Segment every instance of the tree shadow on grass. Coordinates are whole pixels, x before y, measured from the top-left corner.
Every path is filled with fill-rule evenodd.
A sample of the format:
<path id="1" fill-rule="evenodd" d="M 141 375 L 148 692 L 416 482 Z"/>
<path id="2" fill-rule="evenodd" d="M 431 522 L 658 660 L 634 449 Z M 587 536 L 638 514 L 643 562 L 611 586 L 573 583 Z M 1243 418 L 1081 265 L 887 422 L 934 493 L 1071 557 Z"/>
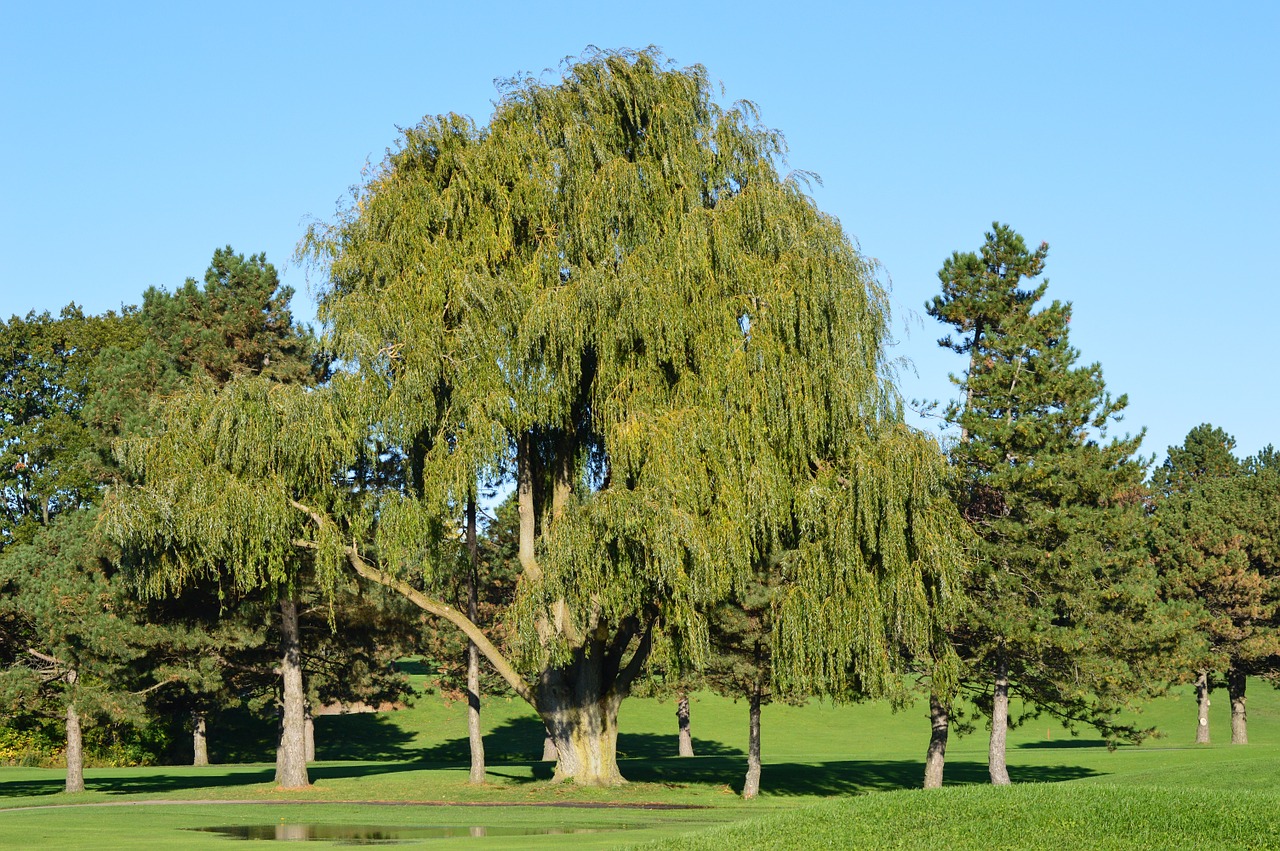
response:
<path id="1" fill-rule="evenodd" d="M 538 762 L 541 758 L 546 731 L 540 720 L 530 717 L 517 717 L 504 722 L 487 733 L 484 738 L 486 761 Z M 617 747 L 619 759 L 658 759 L 678 756 L 678 740 L 674 734 L 667 736 L 651 734 L 619 733 Z M 460 737 L 443 742 L 430 748 L 413 752 L 409 758 L 430 762 L 470 762 L 469 740 Z M 699 755 L 714 756 L 744 756 L 743 751 L 718 741 L 707 739 L 694 739 L 695 750 Z"/>
<path id="2" fill-rule="evenodd" d="M 762 769 L 761 788 L 764 793 L 786 796 L 832 796 L 920 788 L 923 778 L 923 762 L 918 760 L 838 760 L 818 763 L 766 763 Z M 662 784 L 671 787 L 686 785 L 722 784 L 736 793 L 741 792 L 746 766 L 742 758 L 696 757 L 691 759 L 629 761 L 622 764 L 622 773 L 631 781 Z M 1014 783 L 1039 782 L 1060 782 L 1098 775 L 1094 770 L 1078 766 L 1054 766 L 1008 767 Z M 989 783 L 987 763 L 951 760 L 946 763 L 946 785 L 972 785 Z"/>
<path id="3" fill-rule="evenodd" d="M 1091 748 L 1107 748 L 1106 742 L 1098 740 L 1063 739 L 1059 740 L 1052 740 L 1020 743 L 1016 746 L 1021 749 L 1068 749 Z"/>
<path id="4" fill-rule="evenodd" d="M 409 746 L 414 738 L 413 734 L 402 729 L 385 713 L 353 713 L 321 716 L 315 719 L 316 753 L 318 759 L 329 761 L 402 761 L 422 759 L 422 752 Z"/>

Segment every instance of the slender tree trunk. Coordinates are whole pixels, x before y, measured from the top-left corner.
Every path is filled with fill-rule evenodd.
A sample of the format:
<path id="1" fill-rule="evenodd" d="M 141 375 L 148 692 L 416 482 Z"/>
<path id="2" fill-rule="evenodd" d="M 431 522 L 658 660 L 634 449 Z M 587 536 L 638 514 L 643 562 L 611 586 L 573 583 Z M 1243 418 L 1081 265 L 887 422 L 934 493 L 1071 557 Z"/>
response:
<path id="1" fill-rule="evenodd" d="M 85 792 L 84 775 L 83 742 L 80 718 L 73 702 L 69 703 L 66 710 L 66 760 L 67 770 L 65 786 L 65 791 L 69 793 Z"/>
<path id="2" fill-rule="evenodd" d="M 192 712 L 193 732 L 193 766 L 205 766 L 209 765 L 207 745 L 207 718 L 205 712 L 196 710 Z"/>
<path id="3" fill-rule="evenodd" d="M 1196 691 L 1198 707 L 1198 723 L 1195 742 L 1199 744 L 1210 744 L 1209 712 L 1211 687 L 1209 671 L 1199 671 L 1196 682 Z"/>
<path id="4" fill-rule="evenodd" d="M 482 785 L 486 780 L 484 745 L 480 722 L 480 697 L 479 652 L 477 645 L 469 639 L 467 646 L 468 731 L 470 750 L 470 766 L 469 783 Z M 469 554 L 469 563 L 467 589 L 467 605 L 468 617 L 473 623 L 477 621 L 478 597 L 478 551 L 476 501 L 473 496 L 467 502 L 467 543 Z"/>
<path id="5" fill-rule="evenodd" d="M 1009 785 L 1010 781 L 1006 760 L 1006 746 L 1009 714 L 1008 679 L 1008 664 L 1002 655 L 997 662 L 993 698 L 989 752 L 989 772 L 992 785 Z"/>
<path id="6" fill-rule="evenodd" d="M 285 597 L 280 600 L 281 620 L 281 671 L 283 683 L 283 708 L 279 746 L 277 753 L 276 784 L 284 789 L 300 789 L 310 785 L 306 762 L 305 721 L 305 697 L 303 689 L 297 600 Z"/>
<path id="7" fill-rule="evenodd" d="M 756 682 L 749 697 L 749 725 L 748 766 L 742 794 L 744 799 L 753 799 L 758 795 L 760 787 L 761 767 L 760 724 L 762 693 L 760 685 Z"/>
<path id="8" fill-rule="evenodd" d="M 941 788 L 943 783 L 945 755 L 949 734 L 949 706 L 943 703 L 935 692 L 931 690 L 930 701 L 931 736 L 927 752 L 923 788 L 928 789 Z"/>
<path id="9" fill-rule="evenodd" d="M 1234 665 L 1228 670 L 1227 685 L 1231 708 L 1231 744 L 1248 744 L 1246 704 L 1246 690 L 1247 678 L 1245 673 Z"/>
<path id="10" fill-rule="evenodd" d="M 691 757 L 695 755 L 692 741 L 690 725 L 690 712 L 689 699 L 686 692 L 679 692 L 678 694 L 676 710 L 679 734 L 678 752 L 680 757 Z"/>
<path id="11" fill-rule="evenodd" d="M 316 761 L 316 752 L 314 720 L 309 702 L 305 704 L 304 729 L 305 758 L 308 763 Z"/>

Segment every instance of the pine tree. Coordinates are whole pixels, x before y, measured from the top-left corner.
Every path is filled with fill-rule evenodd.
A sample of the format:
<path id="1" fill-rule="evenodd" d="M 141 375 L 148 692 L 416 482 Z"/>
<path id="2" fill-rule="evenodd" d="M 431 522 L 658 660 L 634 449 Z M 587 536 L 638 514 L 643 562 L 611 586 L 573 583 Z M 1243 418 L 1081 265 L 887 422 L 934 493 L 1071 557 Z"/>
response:
<path id="1" fill-rule="evenodd" d="M 1039 304 L 1048 281 L 1025 290 L 1022 283 L 1041 275 L 1049 247 L 1043 243 L 1033 252 L 1010 227 L 996 223 L 979 253 L 954 253 L 939 273 L 943 291 L 927 307 L 930 314 L 956 330 L 939 344 L 967 357 L 967 372 L 953 378 L 961 398 L 946 409 L 946 420 L 960 430 L 950 454 L 957 476 L 957 503 L 979 538 L 979 565 L 967 589 L 974 606 L 952 637 L 966 662 L 962 681 L 991 718 L 990 771 L 993 784 L 1009 783 L 1005 753 L 1010 693 L 1018 694 L 1033 712 L 1049 712 L 1069 724 L 1089 723 L 1110 736 L 1140 737 L 1142 731 L 1114 723 L 1114 715 L 1152 684 L 1151 670 L 1177 631 L 1159 605 L 1152 568 L 1143 546 L 1144 462 L 1136 455 L 1142 435 L 1106 440 L 1107 427 L 1120 419 L 1127 399 L 1107 394 L 1099 365 L 1078 366 L 1079 352 L 1069 344 L 1070 303 Z M 936 740 L 944 741 L 951 696 L 936 689 L 931 698 Z M 931 747 L 931 784 L 941 783 L 940 753 Z"/>
<path id="2" fill-rule="evenodd" d="M 154 408 L 161 401 L 200 384 L 211 391 L 234 379 L 252 377 L 269 384 L 311 386 L 327 377 L 328 368 L 310 331 L 295 322 L 288 306 L 293 290 L 281 285 L 275 268 L 260 254 L 246 258 L 229 247 L 215 250 L 202 285 L 190 278 L 172 293 L 156 288 L 147 289 L 137 316 L 141 337 L 102 356 L 93 378 L 99 391 L 87 405 L 90 419 L 102 433 L 126 440 L 144 438 L 156 422 Z M 229 604 L 266 585 L 278 596 L 281 649 L 279 663 L 283 685 L 282 739 L 278 755 L 278 781 L 285 787 L 308 786 L 305 753 L 305 704 L 298 613 L 308 576 L 301 561 L 258 582 L 232 581 L 228 589 L 219 589 L 219 602 Z M 168 574 L 172 553 L 145 549 L 125 553 L 131 567 L 141 575 L 145 593 L 180 596 L 187 583 Z M 242 576 L 238 565 L 208 565 L 207 577 L 215 579 L 224 572 Z M 188 616 L 174 610 L 174 617 L 191 625 L 206 615 L 199 609 Z M 207 636 L 225 635 L 234 641 L 240 630 L 208 631 Z M 193 672 L 202 664 L 197 656 L 189 661 Z M 199 715 L 199 690 L 191 692 Z"/>
<path id="3" fill-rule="evenodd" d="M 1194 673 L 1199 707 L 1197 743 L 1209 743 L 1208 707 L 1211 690 L 1218 684 L 1226 685 L 1231 706 L 1232 743 L 1247 744 L 1246 677 L 1266 673 L 1280 650 L 1280 634 L 1275 623 L 1280 590 L 1276 559 L 1268 552 L 1268 511 L 1275 515 L 1267 485 L 1269 475 L 1266 451 L 1244 464 L 1234 457 L 1235 440 L 1223 430 L 1204 423 L 1191 430 L 1181 446 L 1170 447 L 1168 457 L 1155 476 L 1160 495 L 1155 504 L 1152 544 L 1167 597 L 1193 609 L 1193 635 L 1200 642 L 1188 664 Z"/>

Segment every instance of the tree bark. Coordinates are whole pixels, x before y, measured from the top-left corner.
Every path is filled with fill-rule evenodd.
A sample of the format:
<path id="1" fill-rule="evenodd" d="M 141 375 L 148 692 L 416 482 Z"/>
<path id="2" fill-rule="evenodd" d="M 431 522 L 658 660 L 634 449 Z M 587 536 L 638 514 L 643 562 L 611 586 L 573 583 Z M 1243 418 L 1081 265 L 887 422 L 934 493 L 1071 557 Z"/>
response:
<path id="1" fill-rule="evenodd" d="M 207 719 L 205 713 L 197 710 L 192 712 L 193 730 L 193 766 L 205 766 L 209 765 L 207 745 Z"/>
<path id="2" fill-rule="evenodd" d="M 66 793 L 85 792 L 84 775 L 83 742 L 80 718 L 73 702 L 69 703 L 66 710 L 66 760 L 67 770 L 65 788 Z"/>
<path id="3" fill-rule="evenodd" d="M 480 722 L 480 700 L 479 649 L 473 641 L 468 640 L 467 651 L 468 734 L 470 749 L 470 764 L 469 783 L 482 785 L 486 780 L 484 742 Z M 469 556 L 467 591 L 467 618 L 475 624 L 478 613 L 478 567 L 477 510 L 476 501 L 473 496 L 467 503 L 466 533 Z"/>
<path id="4" fill-rule="evenodd" d="M 1199 744 L 1210 744 L 1209 712 L 1211 685 L 1208 671 L 1199 671 L 1195 684 L 1198 707 L 1198 723 L 1195 742 Z"/>
<path id="5" fill-rule="evenodd" d="M 1231 744 L 1248 744 L 1246 704 L 1246 690 L 1247 678 L 1245 673 L 1234 665 L 1228 670 L 1227 685 L 1231 708 Z"/>
<path id="6" fill-rule="evenodd" d="M 558 758 L 557 748 L 554 740 L 548 731 L 544 738 L 543 753 L 540 761 L 549 762 L 556 762 Z"/>
<path id="7" fill-rule="evenodd" d="M 678 743 L 678 753 L 680 757 L 694 757 L 694 753 L 690 725 L 690 707 L 687 692 L 678 693 L 676 712 L 679 732 Z"/>
<path id="8" fill-rule="evenodd" d="M 744 799 L 753 799 L 758 795 L 760 787 L 761 767 L 760 724 L 762 693 L 761 686 L 757 683 L 753 686 L 749 699 L 749 723 L 748 766 L 742 794 Z"/>
<path id="9" fill-rule="evenodd" d="M 941 788 L 943 784 L 945 757 L 949 734 L 949 706 L 943 703 L 937 694 L 931 690 L 930 701 L 931 736 L 927 751 L 923 787 L 927 789 Z"/>
<path id="10" fill-rule="evenodd" d="M 553 780 L 557 782 L 571 781 L 578 785 L 615 786 L 625 783 L 617 764 L 617 712 L 620 700 L 606 688 L 600 654 L 579 651 L 571 663 L 561 668 L 551 668 L 543 673 L 538 686 L 538 708 L 555 749 L 556 763 Z"/>
<path id="11" fill-rule="evenodd" d="M 1007 661 L 1002 656 L 997 660 L 993 696 L 991 730 L 989 745 L 989 773 L 992 785 L 1010 785 L 1006 759 L 1006 747 L 1008 724 L 1008 709 L 1009 705 L 1008 690 L 1009 685 Z"/>
<path id="12" fill-rule="evenodd" d="M 629 618 L 611 633 L 602 618 L 596 624 L 588 641 L 576 650 L 568 664 L 545 669 L 538 682 L 535 706 L 555 747 L 557 761 L 553 780 L 560 782 L 571 780 L 577 785 L 614 786 L 625 783 L 617 764 L 617 710 L 647 658 L 652 646 L 653 619 L 645 626 L 638 645 L 624 666 L 621 659 L 638 632 L 638 621 Z"/>
<path id="13" fill-rule="evenodd" d="M 281 621 L 281 672 L 283 684 L 283 708 L 279 746 L 277 751 L 276 784 L 285 789 L 300 789 L 310 786 L 306 762 L 305 721 L 305 697 L 303 689 L 297 600 L 283 596 L 280 601 Z"/>
<path id="14" fill-rule="evenodd" d="M 316 752 L 314 719 L 311 712 L 311 708 L 309 702 L 305 705 L 304 726 L 305 760 L 309 763 L 316 761 Z"/>

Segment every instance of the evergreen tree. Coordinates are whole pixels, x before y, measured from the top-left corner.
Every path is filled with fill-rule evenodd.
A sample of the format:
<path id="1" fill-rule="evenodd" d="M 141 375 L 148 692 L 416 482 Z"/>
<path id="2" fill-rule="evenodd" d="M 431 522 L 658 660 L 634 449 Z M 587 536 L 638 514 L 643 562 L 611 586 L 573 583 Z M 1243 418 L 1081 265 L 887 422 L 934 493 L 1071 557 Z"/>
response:
<path id="1" fill-rule="evenodd" d="M 20 625 L 21 644 L 14 648 L 12 663 L 0 672 L 0 697 L 8 713 L 59 715 L 66 723 L 66 792 L 84 792 L 83 726 L 99 720 L 140 724 L 145 720 L 145 694 L 168 683 L 148 654 L 173 640 L 162 626 L 146 624 L 124 580 L 112 566 L 109 549 L 94 531 L 96 509 L 67 512 L 26 543 L 12 545 L 0 557 L 0 609 L 8 620 Z"/>
<path id="2" fill-rule="evenodd" d="M 89 414 L 102 433 L 127 439 L 145 436 L 155 423 L 155 405 L 196 385 L 217 388 L 238 377 L 254 377 L 273 384 L 311 386 L 327 377 L 328 368 L 310 331 L 294 321 L 288 305 L 293 291 L 281 285 L 275 268 L 260 254 L 246 258 L 228 247 L 216 250 L 201 285 L 191 278 L 172 293 L 154 287 L 146 291 L 137 319 L 143 336 L 131 348 L 120 347 L 102 358 L 94 379 L 101 391 L 90 401 Z M 278 755 L 278 781 L 287 788 L 308 785 L 305 754 L 306 718 L 298 614 L 307 575 L 302 563 L 274 572 L 267 583 L 278 598 L 281 647 L 279 665 L 284 685 L 282 739 Z M 171 553 L 142 550 L 126 554 L 148 592 L 195 601 L 202 595 L 182 596 L 187 583 L 168 574 Z M 219 607 L 234 603 L 262 585 L 233 581 L 218 591 Z M 213 658 L 231 658 L 243 649 L 236 645 L 244 631 L 230 627 L 206 632 L 207 637 L 224 636 L 234 643 Z M 170 605 L 172 616 L 189 624 L 200 623 L 207 614 L 200 606 L 186 614 Z M 207 565 L 206 576 L 215 580 L 223 574 L 237 575 L 240 569 L 233 564 Z M 189 660 L 190 684 L 201 681 L 194 674 L 209 656 L 206 651 Z M 201 726 L 201 691 L 191 691 L 196 726 Z M 205 680 L 217 693 L 217 677 Z"/>
<path id="3" fill-rule="evenodd" d="M 1011 692 L 1020 696 L 1033 712 L 1049 712 L 1069 724 L 1087 722 L 1110 736 L 1138 737 L 1143 731 L 1116 724 L 1113 716 L 1153 684 L 1152 670 L 1177 631 L 1157 600 L 1155 577 L 1143 544 L 1144 461 L 1136 455 L 1142 435 L 1107 440 L 1107 427 L 1119 420 L 1127 399 L 1107 394 L 1099 365 L 1078 366 L 1079 352 L 1069 344 L 1070 303 L 1039 305 L 1048 281 L 1026 290 L 1021 285 L 1041 274 L 1049 246 L 1043 243 L 1033 252 L 1010 227 L 996 223 L 979 253 L 954 253 L 939 273 L 943 291 L 927 307 L 930 314 L 955 330 L 939 344 L 967 357 L 967 372 L 953 378 L 961 397 L 946 410 L 947 421 L 960 429 L 951 451 L 958 505 L 979 538 L 979 565 L 967 588 L 973 606 L 952 636 L 965 662 L 962 681 L 991 719 L 990 772 L 993 784 L 1009 783 L 1004 750 Z M 952 697 L 937 688 L 931 698 L 935 736 L 943 742 Z M 941 783 L 940 752 L 931 744 L 930 786 Z"/>
<path id="4" fill-rule="evenodd" d="M 1211 690 L 1220 683 L 1226 685 L 1231 705 L 1232 743 L 1247 743 L 1246 704 L 1246 676 L 1266 673 L 1280 650 L 1276 618 L 1280 598 L 1276 562 L 1267 552 L 1268 514 L 1272 495 L 1266 493 L 1267 460 L 1240 463 L 1233 455 L 1236 440 L 1221 429 L 1204 423 L 1191 430 L 1181 446 L 1170 447 L 1168 457 L 1155 476 L 1160 495 L 1155 505 L 1152 542 L 1167 597 L 1191 609 L 1197 649 L 1187 664 L 1194 673 L 1199 709 L 1197 743 L 1209 743 L 1208 707 Z"/>
<path id="5" fill-rule="evenodd" d="M 165 413 L 165 433 L 128 451 L 145 487 L 121 494 L 112 511 L 115 533 L 206 566 L 235 553 L 247 582 L 280 569 L 300 547 L 312 552 L 318 577 L 333 577 L 343 562 L 463 630 L 512 688 L 539 712 L 558 749 L 557 778 L 592 784 L 622 783 L 616 760 L 617 713 L 661 629 L 691 659 L 706 658 L 704 611 L 751 577 L 763 552 L 783 564 L 790 581 L 775 603 L 774 665 L 795 689 L 836 687 L 853 675 L 873 690 L 898 674 L 906 655 L 930 653 L 932 633 L 950 606 L 962 557 L 944 495 L 937 447 L 906 429 L 884 365 L 886 302 L 872 271 L 835 222 L 780 173 L 782 139 L 759 125 L 749 103 L 725 109 L 713 100 L 704 69 L 674 70 L 651 52 L 599 53 L 570 66 L 559 84 L 515 80 L 484 129 L 456 115 L 427 119 L 409 131 L 335 224 L 313 230 L 309 244 L 330 263 L 322 308 L 337 357 L 353 371 L 325 393 L 267 392 L 261 381 L 233 381 L 220 396 L 187 397 Z M 502 653 L 469 618 L 437 596 L 456 560 L 444 554 L 481 482 L 506 477 L 515 485 L 520 521 L 515 658 Z M 370 444 L 405 462 L 405 485 L 352 498 L 341 473 Z"/>

